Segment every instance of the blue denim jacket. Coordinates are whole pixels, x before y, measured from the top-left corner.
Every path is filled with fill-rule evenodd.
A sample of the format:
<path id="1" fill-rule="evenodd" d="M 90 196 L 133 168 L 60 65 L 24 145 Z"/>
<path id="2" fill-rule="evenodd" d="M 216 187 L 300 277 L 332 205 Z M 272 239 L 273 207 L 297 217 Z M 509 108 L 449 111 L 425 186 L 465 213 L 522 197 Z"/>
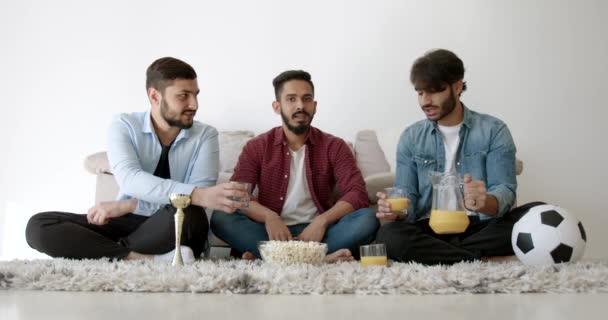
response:
<path id="1" fill-rule="evenodd" d="M 506 124 L 497 118 L 470 110 L 464 106 L 464 115 L 463 124 L 459 132 L 460 142 L 455 159 L 455 167 L 458 175 L 471 174 L 473 179 L 485 181 L 488 194 L 495 196 L 498 201 L 499 212 L 497 216 L 501 216 L 508 212 L 515 202 L 517 185 L 515 170 L 515 158 L 516 148 L 509 130 Z M 417 122 L 405 129 L 400 138 L 397 150 L 397 162 L 395 186 L 406 188 L 411 203 L 408 221 L 413 221 L 427 217 L 430 212 L 432 204 L 432 186 L 429 174 L 433 171 L 443 172 L 445 167 L 445 153 L 443 139 L 436 122 L 426 119 Z M 478 213 L 480 219 L 486 219 L 491 216 Z"/>

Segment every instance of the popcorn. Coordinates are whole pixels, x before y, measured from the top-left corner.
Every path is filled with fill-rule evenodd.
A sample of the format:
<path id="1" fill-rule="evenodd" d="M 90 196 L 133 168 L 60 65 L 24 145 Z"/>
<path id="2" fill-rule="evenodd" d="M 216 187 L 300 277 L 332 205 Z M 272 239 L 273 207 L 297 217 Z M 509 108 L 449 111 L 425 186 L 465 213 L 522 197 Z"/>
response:
<path id="1" fill-rule="evenodd" d="M 319 264 L 323 262 L 327 251 L 327 245 L 323 243 L 298 241 L 266 241 L 260 243 L 258 247 L 263 260 L 269 263 L 279 265 L 290 265 L 307 263 L 308 264 Z"/>

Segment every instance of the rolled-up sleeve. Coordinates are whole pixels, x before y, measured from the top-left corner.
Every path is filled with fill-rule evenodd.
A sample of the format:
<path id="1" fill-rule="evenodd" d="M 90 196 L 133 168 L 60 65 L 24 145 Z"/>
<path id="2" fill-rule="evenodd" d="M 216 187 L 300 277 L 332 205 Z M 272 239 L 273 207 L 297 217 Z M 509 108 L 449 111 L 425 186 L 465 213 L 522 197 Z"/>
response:
<path id="1" fill-rule="evenodd" d="M 250 141 L 244 146 L 234 170 L 233 174 L 230 179 L 232 181 L 247 182 L 252 184 L 252 190 L 255 189 L 257 184 L 261 166 L 261 155 L 257 152 L 264 149 L 264 142 L 258 139 Z"/>
<path id="2" fill-rule="evenodd" d="M 354 210 L 370 206 L 364 180 L 360 171 L 356 164 L 356 161 L 352 153 L 346 143 L 339 139 L 334 148 L 329 153 L 335 156 L 332 159 L 337 185 L 342 195 L 342 197 L 338 200 L 347 202 L 353 206 Z"/>
<path id="3" fill-rule="evenodd" d="M 405 130 L 402 134 L 399 140 L 396 153 L 396 171 L 395 186 L 406 190 L 408 200 L 410 201 L 410 207 L 414 213 L 409 219 L 416 219 L 416 218 L 424 215 L 425 206 L 419 207 L 418 176 L 417 168 L 414 159 L 411 147 L 413 139 L 412 140 L 410 130 Z"/>

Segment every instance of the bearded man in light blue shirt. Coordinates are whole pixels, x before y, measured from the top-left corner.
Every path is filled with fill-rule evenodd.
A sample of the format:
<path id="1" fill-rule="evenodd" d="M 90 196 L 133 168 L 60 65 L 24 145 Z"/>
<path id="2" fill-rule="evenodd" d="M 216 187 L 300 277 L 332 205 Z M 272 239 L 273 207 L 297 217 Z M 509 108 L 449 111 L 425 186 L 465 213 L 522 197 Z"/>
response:
<path id="1" fill-rule="evenodd" d="M 184 262 L 191 262 L 203 252 L 208 232 L 208 222 L 204 207 L 232 213 L 246 203 L 231 201 L 232 197 L 247 197 L 247 192 L 238 185 L 230 183 L 216 185 L 219 167 L 218 131 L 214 128 L 193 119 L 199 107 L 197 97 L 199 93 L 196 73 L 190 65 L 178 59 L 167 57 L 154 61 L 147 70 L 146 88 L 151 107 L 150 111 L 118 115 L 112 123 L 109 131 L 108 156 L 111 168 L 120 188 L 117 200 L 98 203 L 85 214 L 77 214 L 61 212 L 45 212 L 34 215 L 27 224 L 26 237 L 29 246 L 53 257 L 80 259 L 92 259 L 105 257 L 119 259 L 158 259 L 170 261 L 175 247 L 174 214 L 176 209 L 169 204 L 169 195 L 174 193 L 191 195 L 191 206 L 185 209 L 181 250 Z"/>

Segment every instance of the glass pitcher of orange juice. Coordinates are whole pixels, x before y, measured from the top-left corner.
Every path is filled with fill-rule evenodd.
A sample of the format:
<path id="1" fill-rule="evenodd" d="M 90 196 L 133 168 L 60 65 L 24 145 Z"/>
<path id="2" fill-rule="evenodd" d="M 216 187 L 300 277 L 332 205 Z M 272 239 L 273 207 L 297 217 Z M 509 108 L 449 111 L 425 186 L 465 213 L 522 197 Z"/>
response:
<path id="1" fill-rule="evenodd" d="M 469 219 L 465 210 L 462 190 L 460 185 L 464 182 L 454 173 L 443 173 L 433 172 L 431 175 L 431 181 L 433 185 L 433 190 L 432 207 L 429 224 L 432 230 L 437 234 L 455 234 L 464 232 L 467 228 L 469 224 Z"/>

